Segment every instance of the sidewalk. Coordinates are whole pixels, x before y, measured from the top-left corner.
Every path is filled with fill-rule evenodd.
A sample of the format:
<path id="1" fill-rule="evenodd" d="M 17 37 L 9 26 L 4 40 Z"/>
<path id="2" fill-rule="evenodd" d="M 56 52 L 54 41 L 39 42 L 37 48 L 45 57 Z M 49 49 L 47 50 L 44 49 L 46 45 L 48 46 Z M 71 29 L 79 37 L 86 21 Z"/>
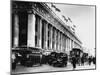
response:
<path id="1" fill-rule="evenodd" d="M 30 67 L 18 66 L 17 65 L 16 70 L 12 71 L 13 74 L 20 73 L 30 73 L 43 72 L 57 71 L 64 71 L 73 70 L 73 68 L 71 64 L 72 63 L 67 63 L 69 64 L 65 67 L 55 67 L 44 64 L 44 65 L 36 67 Z M 89 69 L 95 69 L 95 65 L 93 64 L 90 65 L 90 66 L 86 64 L 83 66 L 81 66 L 77 65 L 75 69 L 76 70 L 83 70 L 86 69 L 84 70 Z"/>
<path id="2" fill-rule="evenodd" d="M 95 69 L 96 67 L 92 62 L 91 65 L 85 64 L 83 65 L 85 66 L 77 66 L 75 70 L 79 70 L 90 69 Z"/>

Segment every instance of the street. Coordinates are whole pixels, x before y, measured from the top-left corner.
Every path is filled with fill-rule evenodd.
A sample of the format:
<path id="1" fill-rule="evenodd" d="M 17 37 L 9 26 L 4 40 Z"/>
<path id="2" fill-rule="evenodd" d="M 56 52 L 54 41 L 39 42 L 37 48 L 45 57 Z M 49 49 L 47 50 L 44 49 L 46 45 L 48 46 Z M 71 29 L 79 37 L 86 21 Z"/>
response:
<path id="1" fill-rule="evenodd" d="M 35 66 L 33 67 L 27 67 L 21 66 L 17 66 L 15 70 L 12 70 L 12 74 L 26 73 L 31 73 L 42 72 L 46 72 L 59 71 L 64 71 L 73 70 L 73 68 L 71 64 L 70 63 L 65 67 L 54 67 L 47 65 L 44 64 L 44 65 L 36 67 Z M 85 65 L 83 66 L 79 66 L 78 64 L 74 70 L 83 70 L 86 69 L 84 70 L 89 69 L 95 69 L 95 65 L 93 64 L 89 65 L 85 63 Z"/>

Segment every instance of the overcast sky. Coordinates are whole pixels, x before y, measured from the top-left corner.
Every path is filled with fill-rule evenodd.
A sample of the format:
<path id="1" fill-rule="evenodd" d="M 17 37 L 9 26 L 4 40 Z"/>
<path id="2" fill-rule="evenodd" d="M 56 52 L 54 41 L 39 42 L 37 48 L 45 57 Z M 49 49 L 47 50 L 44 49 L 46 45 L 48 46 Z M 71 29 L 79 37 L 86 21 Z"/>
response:
<path id="1" fill-rule="evenodd" d="M 62 17 L 60 15 L 62 14 L 66 16 L 66 17 L 70 17 L 74 25 L 75 23 L 76 27 L 76 34 L 82 42 L 84 47 L 86 47 L 88 49 L 94 49 L 95 47 L 95 7 L 93 6 L 84 6 L 80 5 L 82 6 L 78 5 L 74 5 L 62 4 L 54 4 L 55 6 L 61 10 L 61 12 L 56 12 L 59 17 Z M 55 11 L 55 10 L 53 7 L 52 9 Z"/>

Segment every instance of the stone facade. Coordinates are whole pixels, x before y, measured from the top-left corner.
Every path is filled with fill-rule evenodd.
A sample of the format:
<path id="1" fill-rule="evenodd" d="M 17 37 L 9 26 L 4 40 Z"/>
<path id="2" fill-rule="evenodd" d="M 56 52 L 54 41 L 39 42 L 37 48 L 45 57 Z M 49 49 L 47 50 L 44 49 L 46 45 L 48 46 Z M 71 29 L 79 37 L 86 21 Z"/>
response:
<path id="1" fill-rule="evenodd" d="M 76 48 L 81 48 L 81 44 L 82 44 L 81 42 L 71 30 L 59 19 L 56 15 L 46 4 L 47 3 L 35 2 L 25 2 L 17 1 L 13 1 L 12 4 L 12 47 L 16 47 L 25 45 L 31 47 L 36 47 L 41 49 L 45 51 L 49 51 L 64 52 L 68 52 L 73 48 L 78 47 Z"/>

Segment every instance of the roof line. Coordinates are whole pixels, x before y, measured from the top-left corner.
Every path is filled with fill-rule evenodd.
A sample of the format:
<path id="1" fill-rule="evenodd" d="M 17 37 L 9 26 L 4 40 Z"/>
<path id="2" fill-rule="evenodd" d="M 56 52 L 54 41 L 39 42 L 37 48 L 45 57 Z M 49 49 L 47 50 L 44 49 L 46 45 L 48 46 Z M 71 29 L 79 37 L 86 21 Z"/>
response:
<path id="1" fill-rule="evenodd" d="M 40 2 L 45 6 L 46 6 L 47 10 L 48 8 L 49 10 L 53 16 L 55 15 L 57 17 L 55 17 L 66 29 L 74 36 L 75 36 L 76 39 L 81 43 L 82 43 L 78 37 L 67 27 L 69 26 L 66 26 L 66 24 L 54 13 L 46 3 L 44 3 Z"/>

